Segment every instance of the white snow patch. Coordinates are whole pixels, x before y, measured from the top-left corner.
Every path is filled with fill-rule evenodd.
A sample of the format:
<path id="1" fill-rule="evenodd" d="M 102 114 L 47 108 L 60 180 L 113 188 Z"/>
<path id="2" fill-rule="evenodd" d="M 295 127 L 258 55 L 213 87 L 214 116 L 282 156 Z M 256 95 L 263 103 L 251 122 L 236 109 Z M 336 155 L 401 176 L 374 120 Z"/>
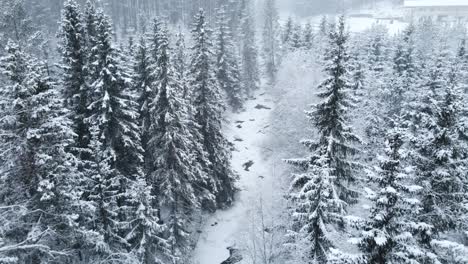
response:
<path id="1" fill-rule="evenodd" d="M 237 246 L 242 246 L 239 240 L 247 220 L 249 219 L 249 212 L 259 196 L 259 192 L 270 190 L 270 188 L 265 188 L 272 180 L 270 173 L 269 166 L 265 160 L 265 154 L 270 151 L 263 147 L 263 141 L 267 138 L 268 130 L 270 123 L 270 115 L 273 110 L 263 109 L 256 109 L 255 106 L 259 104 L 273 108 L 273 102 L 268 94 L 261 90 L 256 93 L 256 99 L 247 102 L 245 106 L 246 111 L 238 114 L 232 114 L 228 118 L 231 122 L 225 129 L 226 136 L 234 144 L 236 149 L 233 153 L 232 165 L 235 171 L 237 171 L 240 177 L 238 184 L 240 190 L 232 207 L 225 210 L 217 211 L 214 215 L 210 216 L 204 225 L 201 229 L 201 233 L 192 258 L 194 264 L 219 264 L 229 257 L 229 252 L 226 247 Z M 254 162 L 247 172 L 244 168 L 243 164 L 250 161 Z M 242 124 L 235 121 L 243 121 Z"/>

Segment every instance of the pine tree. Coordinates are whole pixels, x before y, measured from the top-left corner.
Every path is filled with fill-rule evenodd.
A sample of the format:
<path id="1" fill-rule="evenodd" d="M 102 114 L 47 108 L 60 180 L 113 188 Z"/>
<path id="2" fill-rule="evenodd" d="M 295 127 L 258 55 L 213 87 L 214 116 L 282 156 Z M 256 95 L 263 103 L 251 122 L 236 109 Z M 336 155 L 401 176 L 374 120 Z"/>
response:
<path id="1" fill-rule="evenodd" d="M 357 194 L 352 185 L 356 180 L 355 170 L 360 167 L 356 162 L 349 161 L 349 156 L 358 151 L 352 145 L 360 140 L 352 132 L 350 127 L 346 124 L 347 118 L 347 110 L 350 105 L 349 90 L 351 86 L 347 79 L 348 69 L 348 57 L 346 49 L 347 35 L 346 37 L 344 18 L 341 16 L 338 30 L 330 33 L 330 45 L 327 56 L 328 62 L 326 69 L 329 76 L 319 87 L 320 92 L 318 96 L 324 100 L 313 107 L 312 111 L 307 113 L 310 120 L 318 130 L 320 136 L 318 140 L 303 140 L 303 144 L 313 153 L 309 157 L 297 160 L 288 160 L 289 163 L 297 166 L 305 172 L 294 177 L 293 188 L 299 190 L 291 196 L 298 202 L 295 206 L 295 221 L 296 231 L 308 240 L 310 249 L 308 259 L 309 263 L 327 263 L 327 256 L 333 246 L 330 233 L 331 223 L 341 227 L 345 224 L 343 217 L 349 203 L 354 202 Z"/>
<path id="2" fill-rule="evenodd" d="M 271 84 L 275 81 L 276 73 L 278 69 L 279 63 L 280 46 L 279 44 L 280 32 L 279 23 L 278 21 L 279 17 L 278 12 L 276 8 L 276 0 L 265 0 L 264 16 L 263 41 L 263 54 L 265 66 L 265 70 Z"/>
<path id="3" fill-rule="evenodd" d="M 309 22 L 311 21 L 307 22 L 305 26 L 304 31 L 303 41 L 305 48 L 310 49 L 313 47 L 314 37 L 313 29 L 311 23 Z"/>
<path id="4" fill-rule="evenodd" d="M 149 105 L 155 100 L 156 95 L 154 85 L 154 66 L 151 65 L 152 63 L 145 38 L 141 37 L 140 38 L 135 55 L 133 82 L 137 98 L 139 117 L 139 124 L 141 131 L 141 144 L 144 151 L 144 170 L 147 175 L 147 180 L 150 181 L 148 177 L 148 172 L 152 159 L 152 155 L 148 151 L 148 143 L 150 136 L 149 128 L 151 125 L 151 117 L 149 109 Z"/>
<path id="5" fill-rule="evenodd" d="M 326 146 L 329 157 L 329 167 L 334 173 L 335 180 L 334 181 L 340 198 L 348 203 L 352 203 L 355 200 L 357 193 L 352 187 L 356 180 L 355 169 L 360 166 L 348 159 L 358 151 L 353 145 L 360 142 L 359 138 L 353 133 L 351 128 L 347 123 L 347 110 L 352 104 L 352 99 L 350 92 L 351 84 L 349 80 L 349 56 L 347 52 L 346 44 L 348 37 L 345 31 L 345 24 L 344 17 L 341 17 L 337 31 L 330 32 L 330 39 L 328 51 L 326 55 L 327 64 L 325 70 L 328 76 L 318 87 L 319 91 L 318 97 L 322 99 L 321 103 L 317 104 L 309 114 L 320 133 L 320 145 Z"/>
<path id="6" fill-rule="evenodd" d="M 184 99 L 188 99 L 188 90 L 186 77 L 187 73 L 187 58 L 185 42 L 185 35 L 180 32 L 179 32 L 176 37 L 176 41 L 174 53 L 174 66 L 175 72 L 177 75 L 179 81 L 183 87 L 183 97 Z"/>
<path id="7" fill-rule="evenodd" d="M 411 23 L 402 34 L 401 39 L 398 43 L 395 53 L 393 71 L 394 69 L 394 76 L 390 85 L 391 94 L 389 102 L 390 106 L 388 116 L 398 116 L 408 111 L 408 107 L 406 97 L 412 90 L 414 86 L 416 70 L 415 60 L 413 35 L 415 30 L 413 25 Z"/>
<path id="8" fill-rule="evenodd" d="M 388 30 L 386 27 L 379 25 L 373 25 L 367 33 L 368 36 L 365 41 L 363 49 L 356 47 L 359 58 L 359 70 L 362 74 L 354 75 L 358 77 L 363 74 L 365 85 L 363 92 L 363 105 L 360 109 L 359 116 L 364 118 L 365 128 L 365 134 L 367 138 L 366 151 L 369 154 L 367 159 L 371 161 L 375 160 L 375 150 L 382 150 L 384 141 L 381 139 L 385 137 L 387 129 L 389 128 L 387 118 L 395 118 L 391 116 L 387 116 L 388 110 L 388 97 L 391 93 L 388 85 L 391 81 L 393 77 L 392 68 L 388 58 L 390 49 L 387 38 Z M 363 115 L 361 113 L 372 113 Z"/>
<path id="9" fill-rule="evenodd" d="M 329 24 L 327 16 L 322 16 L 319 26 L 319 33 L 323 36 L 327 36 L 327 35 L 329 31 Z"/>
<path id="10" fill-rule="evenodd" d="M 294 25 L 293 31 L 289 42 L 289 46 L 293 49 L 298 49 L 302 47 L 303 47 L 302 32 L 302 28 L 300 24 L 296 24 L 298 25 Z"/>
<path id="11" fill-rule="evenodd" d="M 255 27 L 251 9 L 251 4 L 250 0 L 242 0 L 241 6 L 242 6 L 240 27 L 241 35 L 240 33 L 241 45 L 241 78 L 242 86 L 244 89 L 244 93 L 247 98 L 251 97 L 253 95 L 253 91 L 258 89 L 260 81 L 259 77 L 260 73 L 259 74 L 258 52 L 256 44 Z"/>
<path id="12" fill-rule="evenodd" d="M 212 45 L 209 37 L 210 31 L 206 25 L 204 10 L 200 10 L 195 19 L 194 27 L 192 33 L 194 44 L 192 48 L 191 62 L 189 71 L 190 79 L 191 95 L 194 108 L 194 119 L 199 127 L 203 148 L 208 153 L 209 169 L 208 174 L 213 177 L 206 187 L 216 198 L 216 204 L 220 207 L 226 206 L 232 203 L 234 194 L 236 189 L 234 185 L 235 179 L 231 168 L 230 161 L 231 154 L 228 146 L 228 142 L 222 133 L 222 114 L 224 110 L 222 105 L 221 92 L 216 82 L 214 71 L 214 65 L 212 61 Z"/>
<path id="13" fill-rule="evenodd" d="M 179 82 L 170 58 L 170 51 L 168 45 L 167 29 L 161 29 L 159 38 L 158 73 L 156 80 L 158 93 L 156 101 L 150 107 L 152 119 L 150 149 L 153 153 L 154 158 L 152 176 L 160 197 L 159 201 L 162 207 L 169 209 L 167 221 L 169 235 L 168 242 L 170 246 L 172 258 L 172 263 L 185 263 L 185 258 L 190 250 L 189 238 L 190 218 L 192 212 L 201 206 L 197 196 L 196 183 L 201 181 L 200 177 L 204 172 L 200 163 L 198 163 L 191 132 L 187 122 L 188 117 L 186 101 L 183 97 L 183 87 Z"/>
<path id="14" fill-rule="evenodd" d="M 413 141 L 418 148 L 419 155 L 416 160 L 424 190 L 422 197 L 423 211 L 421 218 L 434 226 L 437 233 L 460 228 L 463 224 L 461 218 L 466 209 L 461 205 L 465 198 L 464 191 L 466 187 L 466 173 L 460 171 L 460 168 L 467 166 L 466 159 L 468 151 L 465 140 L 467 134 L 461 126 L 461 98 L 454 70 L 445 75 L 436 68 L 444 67 L 437 62 L 435 68 L 432 72 L 433 81 L 429 83 L 426 93 L 432 93 L 429 106 L 421 111 L 423 121 L 422 126 L 424 130 L 420 130 Z"/>
<path id="15" fill-rule="evenodd" d="M 38 31 L 33 22 L 27 9 L 26 1 L 22 0 L 4 0 L 2 3 L 2 13 L 0 16 L 0 43 L 1 41 L 0 47 L 3 51 L 5 48 L 4 44 L 11 40 L 18 44 L 21 44 L 28 49 L 35 44 L 38 44 L 38 34 L 34 34 Z"/>
<path id="16" fill-rule="evenodd" d="M 294 23 L 292 19 L 292 17 L 288 17 L 288 19 L 284 27 L 282 35 L 282 40 L 283 44 L 288 45 L 286 44 L 290 42 L 294 29 Z"/>
<path id="17" fill-rule="evenodd" d="M 7 83 L 2 89 L 2 110 L 1 125 L 2 159 L 1 168 L 2 174 L 0 199 L 1 207 L 2 241 L 0 253 L 0 259 L 8 259 L 18 263 L 57 261 L 65 261 L 67 252 L 80 241 L 80 233 L 84 229 L 78 229 L 76 221 L 78 217 L 77 213 L 80 209 L 80 176 L 76 170 L 76 160 L 67 150 L 73 143 L 72 123 L 68 118 L 68 112 L 63 109 L 63 102 L 56 85 L 48 76 L 44 64 L 27 55 L 16 45 L 10 43 L 7 47 L 7 56 L 1 59 L 1 69 Z M 77 253 L 72 251 L 72 255 Z"/>
<path id="18" fill-rule="evenodd" d="M 141 206 L 141 203 L 132 203 L 139 194 L 131 191 L 143 178 L 142 166 L 143 160 L 143 150 L 140 143 L 140 130 L 138 124 L 138 116 L 136 100 L 129 92 L 130 86 L 125 80 L 115 55 L 115 51 L 112 47 L 110 23 L 107 17 L 101 13 L 98 13 L 96 24 L 97 34 L 96 45 L 97 60 L 90 62 L 100 70 L 98 77 L 92 84 L 93 92 L 91 97 L 92 101 L 89 107 L 91 114 L 89 121 L 92 126 L 92 135 L 91 150 L 96 154 L 92 161 L 90 176 L 93 181 L 89 187 L 89 200 L 94 203 L 97 211 L 96 215 L 91 216 L 90 223 L 97 232 L 103 235 L 102 243 L 97 245 L 105 253 L 112 255 L 118 252 L 128 253 L 131 243 L 126 237 L 132 229 L 131 223 L 139 217 L 137 208 Z"/>
<path id="19" fill-rule="evenodd" d="M 402 160 L 407 155 L 402 148 L 403 144 L 404 131 L 399 128 L 395 128 L 390 132 L 386 141 L 386 156 L 380 159 L 380 164 L 370 176 L 370 181 L 378 185 L 379 191 L 370 195 L 373 205 L 369 219 L 363 225 L 360 237 L 355 241 L 363 253 L 367 263 L 418 263 L 428 257 L 425 248 L 418 245 L 417 234 L 421 231 L 426 231 L 427 225 L 417 222 L 412 215 L 417 214 L 420 210 L 420 201 L 414 196 L 423 189 L 421 186 L 414 185 L 415 177 L 406 173 L 409 170 L 404 168 Z"/>
<path id="20" fill-rule="evenodd" d="M 219 85 L 226 93 L 228 102 L 235 112 L 241 110 L 243 102 L 243 93 L 241 89 L 241 84 L 237 53 L 236 54 L 232 38 L 232 34 L 229 29 L 225 8 L 225 6 L 221 6 L 218 11 L 217 17 L 215 51 L 217 59 L 216 62 L 216 74 Z"/>
<path id="21" fill-rule="evenodd" d="M 63 81 L 64 89 L 65 107 L 71 111 L 71 117 L 74 123 L 74 131 L 77 136 L 74 151 L 83 160 L 87 159 L 90 155 L 88 147 L 90 137 L 88 124 L 84 121 L 88 116 L 88 97 L 90 94 L 89 87 L 86 82 L 86 61 L 85 32 L 82 23 L 82 17 L 79 11 L 78 5 L 73 1 L 68 1 L 65 5 L 62 14 L 62 22 L 60 35 L 62 42 L 60 48 L 63 59 Z"/>
<path id="22" fill-rule="evenodd" d="M 150 111 L 150 106 L 156 99 L 158 91 L 155 83 L 158 72 L 158 67 L 157 69 L 159 52 L 158 50 L 161 25 L 162 25 L 160 19 L 154 18 L 152 22 L 151 32 L 149 34 L 148 46 L 147 51 L 145 51 L 147 58 L 138 58 L 140 61 L 144 59 L 147 60 L 145 63 L 147 67 L 145 75 L 146 75 L 146 86 L 144 90 L 140 86 L 139 97 L 139 113 L 140 117 L 142 145 L 144 149 L 145 171 L 147 174 L 151 169 L 153 161 L 154 161 L 153 152 L 149 150 L 149 140 L 151 137 L 150 127 L 152 126 L 152 117 Z"/>
<path id="23" fill-rule="evenodd" d="M 291 160 L 287 160 L 287 162 L 298 167 L 306 172 L 294 176 L 292 187 L 294 191 L 291 195 L 292 200 L 295 204 L 293 213 L 294 225 L 295 229 L 290 232 L 297 233 L 293 236 L 306 239 L 308 249 L 305 256 L 301 257 L 308 263 L 326 263 L 328 254 L 333 245 L 331 234 L 331 224 L 343 225 L 343 219 L 342 213 L 345 203 L 339 198 L 334 186 L 334 175 L 333 169 L 329 167 L 330 161 L 329 153 L 327 153 L 326 147 L 314 148 L 319 143 L 304 139 L 303 144 L 312 151 L 311 156 L 305 159 Z"/>
<path id="24" fill-rule="evenodd" d="M 92 85 L 93 80 L 97 79 L 99 74 L 99 68 L 91 63 L 98 59 L 97 49 L 94 48 L 98 45 L 97 40 L 97 25 L 98 15 L 95 7 L 93 3 L 89 0 L 86 1 L 84 14 L 85 40 L 86 42 L 85 47 L 85 51 L 87 55 L 87 62 L 86 66 L 87 78 L 88 87 Z"/>

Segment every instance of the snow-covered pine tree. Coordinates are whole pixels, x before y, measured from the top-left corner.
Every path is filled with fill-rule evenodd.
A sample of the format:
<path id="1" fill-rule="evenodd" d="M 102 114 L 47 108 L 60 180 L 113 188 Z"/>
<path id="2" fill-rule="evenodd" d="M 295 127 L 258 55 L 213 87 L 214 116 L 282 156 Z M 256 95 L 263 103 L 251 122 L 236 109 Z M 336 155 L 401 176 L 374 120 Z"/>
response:
<path id="1" fill-rule="evenodd" d="M 258 90 L 260 81 L 259 75 L 258 50 L 256 44 L 255 25 L 254 20 L 251 9 L 252 9 L 252 5 L 250 0 L 242 0 L 241 5 L 242 9 L 241 10 L 240 33 L 241 51 L 241 76 L 242 86 L 244 90 L 244 94 L 248 99 L 253 95 L 253 91 Z"/>
<path id="2" fill-rule="evenodd" d="M 196 166 L 201 166 L 202 170 L 197 173 L 199 183 L 193 185 L 195 188 L 200 205 L 204 208 L 210 208 L 212 209 L 216 207 L 214 195 L 207 189 L 210 181 L 207 171 L 210 165 L 207 154 L 200 143 L 203 141 L 200 131 L 200 127 L 195 119 L 195 109 L 193 105 L 192 95 L 194 91 L 191 90 L 189 86 L 190 80 L 189 68 L 187 64 L 187 57 L 185 46 L 185 37 L 180 31 L 177 35 L 176 47 L 173 53 L 173 60 L 171 60 L 174 68 L 174 73 L 180 85 L 183 87 L 182 98 L 185 103 L 186 118 L 185 122 L 186 122 L 192 138 L 191 141 L 192 146 L 190 147 L 196 157 L 198 164 L 194 164 L 194 168 L 199 168 Z"/>
<path id="3" fill-rule="evenodd" d="M 413 90 L 415 81 L 416 67 L 414 49 L 414 42 L 413 37 L 415 29 L 413 24 L 410 24 L 404 31 L 397 44 L 393 64 L 394 75 L 390 83 L 388 103 L 389 103 L 388 116 L 399 116 L 403 113 L 407 112 L 408 104 L 407 106 L 408 101 L 406 95 Z"/>
<path id="4" fill-rule="evenodd" d="M 433 79 L 425 93 L 433 92 L 435 94 L 431 99 L 431 108 L 420 112 L 423 116 L 422 126 L 425 130 L 419 131 L 413 140 L 418 148 L 418 155 L 416 159 L 420 179 L 424 189 L 422 196 L 423 212 L 420 217 L 435 228 L 433 233 L 437 234 L 452 230 L 461 231 L 460 227 L 464 225 L 462 218 L 467 209 L 463 206 L 463 202 L 466 198 L 465 192 L 466 188 L 466 173 L 462 169 L 468 166 L 466 159 L 468 152 L 466 143 L 467 133 L 461 125 L 462 109 L 460 87 L 457 82 L 456 71 L 453 69 L 449 72 L 432 71 Z M 443 65 L 436 63 L 434 67 L 440 66 L 446 68 L 451 67 L 446 61 L 452 60 L 448 58 Z M 443 75 L 435 76 L 436 72 Z"/>
<path id="5" fill-rule="evenodd" d="M 85 46 L 85 51 L 87 55 L 87 65 L 86 63 L 87 80 L 88 86 L 91 86 L 93 81 L 97 79 L 99 74 L 99 70 L 96 65 L 92 65 L 94 64 L 90 63 L 96 61 L 98 56 L 96 46 L 98 45 L 97 40 L 98 36 L 97 35 L 97 27 L 96 29 L 97 23 L 98 15 L 95 7 L 91 0 L 87 0 L 85 6 L 84 16 L 85 38 L 86 43 Z"/>
<path id="6" fill-rule="evenodd" d="M 379 166 L 369 173 L 369 180 L 377 185 L 379 189 L 369 195 L 373 205 L 369 219 L 363 223 L 362 230 L 359 237 L 353 240 L 360 248 L 366 263 L 373 264 L 396 263 L 427 263 L 423 261 L 429 256 L 425 248 L 418 244 L 417 236 L 420 231 L 426 231 L 427 225 L 419 222 L 415 216 L 421 211 L 420 202 L 416 197 L 417 193 L 421 191 L 423 187 L 415 185 L 416 178 L 411 168 L 406 168 L 403 161 L 408 155 L 403 148 L 405 131 L 399 127 L 401 125 L 394 125 L 395 128 L 388 133 L 385 146 L 385 156 L 379 158 Z"/>
<path id="7" fill-rule="evenodd" d="M 80 203 L 81 187 L 81 178 L 76 169 L 76 158 L 66 151 L 74 144 L 72 123 L 63 107 L 64 103 L 56 84 L 52 82 L 43 63 L 25 54 L 17 45 L 10 43 L 7 47 L 7 55 L 1 61 L 1 73 L 7 81 L 1 90 L 2 98 L 1 107 L 2 111 L 1 124 L 2 160 L 1 165 L 2 177 L 0 181 L 1 190 L 0 199 L 0 223 L 2 227 L 0 251 L 0 261 L 8 263 L 39 263 L 52 261 L 63 262 L 71 255 L 76 257 L 76 246 L 82 244 L 80 233 L 85 230 L 77 227 L 78 212 L 85 203 Z"/>
<path id="8" fill-rule="evenodd" d="M 389 92 L 388 88 L 392 75 L 392 68 L 388 58 L 389 49 L 388 29 L 384 26 L 375 24 L 365 33 L 363 48 L 356 46 L 357 52 L 360 57 L 361 70 L 364 74 L 364 78 L 365 84 L 362 105 L 360 109 L 365 112 L 364 118 L 366 141 L 367 141 L 366 148 L 368 155 L 367 160 L 374 160 L 376 156 L 375 150 L 382 150 L 384 141 L 382 140 L 385 136 L 388 127 L 386 119 L 391 117 L 387 116 L 387 100 Z"/>
<path id="9" fill-rule="evenodd" d="M 345 18 L 341 16 L 338 31 L 330 32 L 329 48 L 326 56 L 327 62 L 326 71 L 329 76 L 319 87 L 320 92 L 318 97 L 324 99 L 306 114 L 319 132 L 319 140 L 303 140 L 303 144 L 313 153 L 309 157 L 297 160 L 286 160 L 291 164 L 297 166 L 305 172 L 294 176 L 293 188 L 298 190 L 292 194 L 293 201 L 297 203 L 294 208 L 295 221 L 293 232 L 298 232 L 297 237 L 304 236 L 309 243 L 310 251 L 304 261 L 311 263 L 326 263 L 328 254 L 333 245 L 330 232 L 333 224 L 340 226 L 344 225 L 343 217 L 348 205 L 355 201 L 358 192 L 352 189 L 356 179 L 356 169 L 360 166 L 355 162 L 348 160 L 358 150 L 352 145 L 360 141 L 347 124 L 347 110 L 351 106 L 349 90 L 352 86 L 348 80 L 348 56 L 346 48 L 347 36 L 345 32 Z"/>
<path id="10" fill-rule="evenodd" d="M 139 97 L 138 101 L 139 105 L 139 111 L 141 130 L 142 145 L 144 149 L 144 167 L 147 174 L 151 171 L 152 164 L 154 160 L 153 153 L 149 148 L 148 142 L 151 137 L 150 126 L 151 128 L 153 122 L 150 110 L 150 105 L 156 100 L 157 92 L 157 88 L 155 82 L 159 69 L 157 69 L 159 52 L 158 50 L 160 33 L 162 22 L 157 18 L 153 18 L 151 26 L 151 30 L 148 34 L 148 40 L 143 48 L 140 43 L 140 49 L 137 60 L 141 63 L 145 60 L 145 87 L 140 87 L 139 92 L 138 91 Z"/>
<path id="11" fill-rule="evenodd" d="M 294 29 L 294 22 L 291 16 L 289 16 L 287 21 L 282 30 L 282 36 L 281 38 L 284 45 L 288 45 L 289 41 L 290 42 Z"/>
<path id="12" fill-rule="evenodd" d="M 151 30 L 149 37 L 149 48 L 151 61 L 153 64 L 157 64 L 159 51 L 158 52 L 159 42 L 159 38 L 162 25 L 161 19 L 157 18 L 152 19 Z M 156 75 L 157 70 L 153 69 Z"/>
<path id="13" fill-rule="evenodd" d="M 305 25 L 304 31 L 303 34 L 303 43 L 306 49 L 311 49 L 313 46 L 314 38 L 314 34 L 311 22 L 309 20 Z"/>
<path id="14" fill-rule="evenodd" d="M 304 172 L 295 175 L 292 184 L 292 191 L 290 198 L 294 202 L 293 217 L 293 227 L 288 235 L 293 237 L 296 243 L 300 243 L 304 240 L 308 248 L 304 251 L 305 256 L 298 256 L 306 263 L 326 263 L 329 252 L 333 245 L 331 234 L 332 228 L 332 224 L 343 225 L 343 217 L 342 213 L 346 203 L 339 198 L 334 184 L 335 178 L 334 173 L 334 169 L 330 167 L 331 160 L 330 155 L 325 146 L 319 146 L 321 143 L 310 140 L 303 140 L 303 144 L 312 151 L 311 156 L 304 159 L 287 160 L 287 162 L 297 167 Z"/>
<path id="15" fill-rule="evenodd" d="M 369 37 L 368 43 L 366 47 L 368 55 L 368 59 L 369 69 L 376 72 L 382 72 L 386 67 L 385 63 L 388 60 L 387 55 L 389 49 L 388 44 L 389 40 L 387 34 L 388 34 L 388 30 L 385 26 L 374 24 L 370 29 L 368 33 Z"/>
<path id="16" fill-rule="evenodd" d="M 142 170 L 143 156 L 143 150 L 140 143 L 140 131 L 138 123 L 138 115 L 136 99 L 129 93 L 130 87 L 122 73 L 112 45 L 111 36 L 111 26 L 108 18 L 98 11 L 95 27 L 97 31 L 96 45 L 97 60 L 89 62 L 100 69 L 98 78 L 92 82 L 92 102 L 89 107 L 90 115 L 89 121 L 93 128 L 91 149 L 95 155 L 92 160 L 92 166 L 90 170 L 90 175 L 93 180 L 89 187 L 89 200 L 94 203 L 97 213 L 89 217 L 89 223 L 95 230 L 103 236 L 103 240 L 96 246 L 108 256 L 119 255 L 127 256 L 132 243 L 126 237 L 133 228 L 132 223 L 140 217 L 138 209 L 142 203 L 134 203 L 137 196 L 142 194 L 132 191 L 141 183 L 143 176 Z M 152 222 L 158 222 L 155 218 Z M 146 205 L 150 201 L 145 201 Z"/>
<path id="17" fill-rule="evenodd" d="M 265 65 L 264 65 L 266 73 L 270 83 L 272 83 L 275 81 L 276 75 L 280 61 L 279 56 L 281 52 L 280 44 L 281 38 L 280 32 L 279 17 L 278 12 L 276 6 L 276 0 L 265 0 L 264 15 L 263 40 L 263 49 L 262 56 L 263 56 Z"/>
<path id="18" fill-rule="evenodd" d="M 345 21 L 344 17 L 340 17 L 338 28 L 330 32 L 329 46 L 325 58 L 326 62 L 325 71 L 327 75 L 326 79 L 317 87 L 319 91 L 318 96 L 322 101 L 313 107 L 309 114 L 314 124 L 317 128 L 320 134 L 320 144 L 315 147 L 324 147 L 328 154 L 328 166 L 333 173 L 334 183 L 340 198 L 348 203 L 353 203 L 357 196 L 357 192 L 352 188 L 357 179 L 356 170 L 359 165 L 349 159 L 358 151 L 353 145 L 361 141 L 353 132 L 348 122 L 349 109 L 352 105 L 353 98 L 350 92 L 352 85 L 349 79 L 349 57 L 347 49 L 348 34 L 345 31 Z"/>
<path id="19" fill-rule="evenodd" d="M 82 16 L 75 1 L 67 1 L 64 6 L 62 13 L 62 21 L 59 35 L 61 40 L 61 44 L 59 48 L 62 54 L 63 67 L 63 86 L 65 102 L 65 106 L 71 113 L 71 118 L 74 124 L 74 131 L 76 135 L 76 142 L 73 148 L 73 152 L 82 160 L 88 159 L 90 155 L 88 148 L 90 138 L 88 125 L 84 121 L 88 116 L 88 97 L 90 94 L 89 87 L 86 82 L 86 67 L 87 55 L 85 34 L 84 27 L 82 23 Z"/>
<path id="20" fill-rule="evenodd" d="M 160 206 L 168 210 L 166 222 L 168 227 L 168 241 L 171 251 L 172 263 L 185 263 L 190 252 L 189 233 L 191 222 L 191 215 L 200 205 L 199 197 L 197 197 L 196 183 L 200 183 L 205 169 L 198 162 L 195 147 L 202 148 L 201 144 L 195 145 L 188 123 L 187 100 L 183 98 L 183 88 L 174 69 L 170 55 L 167 30 L 163 28 L 159 32 L 158 61 L 158 74 L 155 81 L 158 92 L 156 99 L 150 106 L 150 111 L 152 119 L 151 132 L 151 137 L 149 141 L 149 151 L 153 152 L 153 170 L 151 174 L 155 184 L 154 188 L 158 190 Z"/>
<path id="21" fill-rule="evenodd" d="M 232 34 L 229 28 L 225 7 L 223 4 L 218 10 L 216 20 L 215 42 L 216 64 L 216 77 L 221 89 L 223 89 L 227 96 L 227 101 L 234 111 L 238 111 L 242 109 L 243 101 L 243 93 L 241 88 L 241 84 L 237 52 L 232 39 Z"/>
<path id="22" fill-rule="evenodd" d="M 185 41 L 185 37 L 183 33 L 179 32 L 176 36 L 176 40 L 175 49 L 173 53 L 174 58 L 173 61 L 175 73 L 176 73 L 179 81 L 183 87 L 183 97 L 184 99 L 188 99 L 189 94 L 188 93 L 188 89 L 186 77 L 187 73 L 187 58 Z"/>
<path id="23" fill-rule="evenodd" d="M 148 143 L 150 136 L 150 132 L 149 132 L 152 121 L 149 109 L 149 105 L 155 100 L 156 94 L 154 86 L 154 71 L 155 67 L 151 65 L 153 63 L 150 57 L 149 50 L 146 39 L 142 36 L 141 36 L 137 45 L 137 49 L 135 53 L 134 64 L 133 70 L 134 74 L 132 79 L 137 98 L 139 117 L 139 124 L 141 132 L 141 144 L 144 151 L 144 169 L 148 181 L 150 182 L 148 172 L 152 162 L 152 156 L 148 149 Z"/>
<path id="24" fill-rule="evenodd" d="M 5 45 L 11 40 L 18 44 L 22 44 L 25 49 L 37 51 L 37 47 L 33 46 L 39 43 L 39 34 L 36 34 L 38 30 L 30 16 L 30 15 L 27 9 L 26 1 L 22 0 L 4 0 L 2 3 L 2 12 L 0 16 L 0 47 L 1 49 L 0 54 L 2 54 L 5 49 Z"/>
<path id="25" fill-rule="evenodd" d="M 322 16 L 321 20 L 319 24 L 319 33 L 322 35 L 320 36 L 326 37 L 329 31 L 329 24 L 328 17 L 326 16 Z"/>
<path id="26" fill-rule="evenodd" d="M 302 30 L 302 26 L 299 24 L 295 24 L 290 38 L 289 44 L 290 48 L 294 49 L 298 49 L 304 46 L 302 35 L 303 34 Z"/>
<path id="27" fill-rule="evenodd" d="M 236 190 L 234 172 L 232 171 L 230 162 L 231 154 L 228 142 L 222 132 L 222 127 L 224 107 L 223 107 L 220 87 L 217 84 L 214 71 L 213 54 L 212 50 L 213 46 L 210 39 L 210 31 L 207 27 L 204 10 L 200 10 L 196 16 L 194 26 L 192 30 L 193 45 L 189 72 L 190 79 L 189 84 L 193 107 L 194 107 L 194 119 L 199 127 L 203 148 L 208 154 L 208 161 L 210 162 L 208 174 L 212 176 L 211 180 L 206 187 L 216 198 L 216 203 L 218 207 L 228 206 L 232 203 L 234 194 Z"/>

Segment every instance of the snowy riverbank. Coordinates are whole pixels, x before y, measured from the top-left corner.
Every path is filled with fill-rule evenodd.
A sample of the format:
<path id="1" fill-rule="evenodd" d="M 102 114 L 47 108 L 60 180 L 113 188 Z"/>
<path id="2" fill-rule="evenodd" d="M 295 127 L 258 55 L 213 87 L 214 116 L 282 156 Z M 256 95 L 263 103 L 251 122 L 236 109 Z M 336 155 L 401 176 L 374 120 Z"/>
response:
<path id="1" fill-rule="evenodd" d="M 209 217 L 202 229 L 197 245 L 194 252 L 193 261 L 194 264 L 219 264 L 229 257 L 228 247 L 237 245 L 246 224 L 245 220 L 249 218 L 249 214 L 253 204 L 258 198 L 262 192 L 271 193 L 270 188 L 266 187 L 272 185 L 272 180 L 269 167 L 265 161 L 266 155 L 270 150 L 264 148 L 262 143 L 268 138 L 270 123 L 270 117 L 273 106 L 273 102 L 271 98 L 263 89 L 256 92 L 255 99 L 247 101 L 244 112 L 231 114 L 228 118 L 230 122 L 227 126 L 225 132 L 229 140 L 232 141 L 235 147 L 232 163 L 234 169 L 239 175 L 239 179 L 238 186 L 240 190 L 233 206 L 225 210 L 220 210 L 213 215 Z"/>

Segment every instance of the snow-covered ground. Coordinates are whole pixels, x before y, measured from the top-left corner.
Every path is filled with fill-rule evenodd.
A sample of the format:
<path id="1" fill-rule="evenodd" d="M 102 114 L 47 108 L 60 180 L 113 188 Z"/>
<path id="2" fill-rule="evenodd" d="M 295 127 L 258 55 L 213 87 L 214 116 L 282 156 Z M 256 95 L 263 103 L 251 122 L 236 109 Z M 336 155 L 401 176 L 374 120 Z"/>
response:
<path id="1" fill-rule="evenodd" d="M 264 160 L 267 159 L 269 150 L 263 147 L 263 143 L 267 138 L 268 131 L 270 126 L 270 117 L 273 106 L 272 98 L 265 91 L 261 90 L 255 94 L 256 98 L 247 102 L 245 106 L 245 111 L 240 113 L 232 114 L 228 117 L 229 123 L 225 132 L 229 140 L 234 143 L 235 147 L 232 162 L 233 167 L 239 175 L 238 187 L 240 188 L 237 199 L 232 207 L 225 210 L 221 210 L 210 216 L 202 228 L 198 242 L 194 252 L 193 259 L 193 264 L 220 264 L 229 257 L 229 252 L 226 248 L 232 246 L 237 247 L 242 236 L 241 235 L 246 224 L 245 220 L 249 218 L 250 211 L 257 198 L 263 191 L 267 194 L 271 193 L 272 179 L 270 172 L 269 163 Z M 253 164 L 246 170 L 245 165 L 251 163 Z"/>
<path id="2" fill-rule="evenodd" d="M 345 15 L 347 16 L 347 20 L 350 32 L 357 33 L 364 31 L 374 24 L 378 24 L 386 26 L 390 35 L 399 34 L 409 23 L 402 21 L 403 17 L 403 8 L 399 5 L 395 5 L 390 2 L 382 2 L 376 3 L 356 9 L 346 10 Z M 299 21 L 303 24 L 310 22 L 317 30 L 323 15 L 304 17 L 299 17 L 287 10 L 283 10 L 280 14 L 281 24 L 284 25 L 290 15 L 294 20 Z M 325 14 L 330 18 L 337 17 L 342 14 Z"/>

